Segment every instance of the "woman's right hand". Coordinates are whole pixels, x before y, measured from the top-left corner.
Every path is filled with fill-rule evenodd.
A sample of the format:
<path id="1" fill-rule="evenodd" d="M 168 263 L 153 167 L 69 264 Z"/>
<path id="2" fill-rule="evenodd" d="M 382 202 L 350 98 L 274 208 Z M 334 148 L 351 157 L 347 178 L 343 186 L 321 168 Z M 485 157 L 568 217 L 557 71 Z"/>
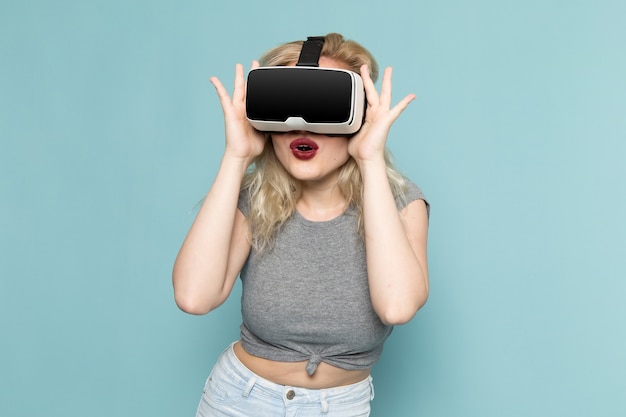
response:
<path id="1" fill-rule="evenodd" d="M 262 151 L 266 143 L 265 134 L 255 130 L 247 120 L 245 111 L 246 87 L 243 67 L 237 64 L 235 74 L 234 91 L 231 99 L 223 85 L 216 77 L 211 77 L 211 82 L 215 87 L 224 113 L 226 144 L 225 151 L 214 181 L 180 249 L 173 268 L 173 280 L 175 301 L 182 310 L 191 314 L 205 314 L 222 304 L 229 295 L 250 251 L 250 244 L 248 240 L 248 224 L 242 213 L 237 208 L 242 179 L 248 166 Z M 259 63 L 253 62 L 253 69 Z"/>
<path id="2" fill-rule="evenodd" d="M 242 64 L 237 64 L 235 70 L 234 92 L 231 98 L 221 82 L 216 76 L 209 79 L 216 89 L 224 113 L 226 144 L 225 155 L 247 160 L 248 164 L 263 151 L 266 140 L 265 134 L 253 128 L 246 118 L 246 83 L 244 75 L 244 70 Z M 259 65 L 258 61 L 253 61 L 252 68 L 257 68 Z"/>

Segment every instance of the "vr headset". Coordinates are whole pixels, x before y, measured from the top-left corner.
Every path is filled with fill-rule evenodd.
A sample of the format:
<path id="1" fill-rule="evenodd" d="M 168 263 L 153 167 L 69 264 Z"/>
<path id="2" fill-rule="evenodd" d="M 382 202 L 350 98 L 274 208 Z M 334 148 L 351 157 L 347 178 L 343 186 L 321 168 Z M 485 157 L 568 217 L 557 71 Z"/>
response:
<path id="1" fill-rule="evenodd" d="M 352 71 L 319 67 L 319 59 L 325 37 L 309 37 L 304 43 L 296 66 L 259 67 L 250 71 L 247 79 L 246 102 L 246 116 L 251 125 L 258 130 L 270 132 L 281 132 L 301 130 L 323 134 L 348 135 L 358 132 L 364 120 L 366 104 L 364 87 L 361 77 Z"/>

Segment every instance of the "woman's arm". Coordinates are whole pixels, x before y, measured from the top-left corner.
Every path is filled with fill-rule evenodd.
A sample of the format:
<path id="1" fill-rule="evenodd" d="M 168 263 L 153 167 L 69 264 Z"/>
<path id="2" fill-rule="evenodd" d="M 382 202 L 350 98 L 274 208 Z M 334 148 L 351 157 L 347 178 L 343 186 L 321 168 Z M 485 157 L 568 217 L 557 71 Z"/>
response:
<path id="1" fill-rule="evenodd" d="M 393 123 L 416 96 L 412 95 L 405 96 L 396 106 L 391 107 L 391 67 L 384 71 L 380 96 L 369 76 L 368 68 L 364 65 L 361 70 L 368 103 L 365 121 L 360 131 L 350 140 L 349 151 L 358 164 L 363 178 L 363 214 L 367 265 L 371 297 L 374 309 L 382 321 L 388 324 L 400 324 L 408 322 L 426 301 L 428 296 L 428 274 L 426 250 L 428 221 L 425 203 L 421 200 L 413 201 L 399 213 L 387 178 L 384 151 L 388 133 Z"/>
<path id="2" fill-rule="evenodd" d="M 243 215 L 237 208 L 238 198 L 242 180 L 246 170 L 253 159 L 262 152 L 265 142 L 265 137 L 250 126 L 245 117 L 245 83 L 242 65 L 236 65 L 235 84 L 232 100 L 218 78 L 211 78 L 218 95 L 225 117 L 226 148 L 215 180 L 203 204 L 184 241 L 176 259 L 173 270 L 173 281 L 175 300 L 177 304 L 183 311 L 193 314 L 205 314 L 222 304 L 228 296 L 250 250 L 248 239 L 248 225 Z M 259 65 L 253 62 L 253 67 Z"/>
<path id="3" fill-rule="evenodd" d="M 384 164 L 378 166 L 373 164 L 360 164 L 364 183 L 363 208 L 366 254 L 370 290 L 373 307 L 383 322 L 387 324 L 402 324 L 408 322 L 424 304 L 428 297 L 427 235 L 428 227 L 428 219 L 425 202 L 421 200 L 414 200 L 399 213 L 386 176 Z"/>
<path id="4" fill-rule="evenodd" d="M 193 314 L 205 314 L 221 305 L 227 298 L 250 249 L 246 236 L 247 223 L 243 215 L 237 208 L 238 195 L 242 177 L 246 167 L 244 163 L 228 157 L 224 157 L 216 178 L 205 200 L 184 241 L 176 259 L 173 270 L 173 280 L 175 300 L 178 306 L 185 312 Z"/>

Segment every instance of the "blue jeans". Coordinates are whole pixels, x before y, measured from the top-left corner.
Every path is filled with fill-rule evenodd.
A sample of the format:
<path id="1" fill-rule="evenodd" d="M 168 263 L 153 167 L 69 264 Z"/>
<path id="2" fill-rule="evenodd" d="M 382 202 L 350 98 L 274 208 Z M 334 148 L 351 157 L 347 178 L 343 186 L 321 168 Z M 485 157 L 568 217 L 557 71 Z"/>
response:
<path id="1" fill-rule="evenodd" d="M 236 356 L 231 345 L 220 356 L 206 382 L 197 412 L 196 417 L 340 417 L 366 417 L 370 415 L 370 402 L 375 396 L 371 376 L 356 384 L 326 389 L 310 389 L 280 385 L 267 380 L 255 374 L 243 365 Z"/>

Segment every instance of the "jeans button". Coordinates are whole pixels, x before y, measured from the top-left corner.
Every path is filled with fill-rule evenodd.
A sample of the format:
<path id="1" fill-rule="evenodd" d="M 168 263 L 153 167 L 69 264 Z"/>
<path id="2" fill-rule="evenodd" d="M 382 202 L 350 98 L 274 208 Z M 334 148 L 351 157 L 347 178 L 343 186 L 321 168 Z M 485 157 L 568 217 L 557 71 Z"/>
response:
<path id="1" fill-rule="evenodd" d="M 295 393 L 294 390 L 289 390 L 286 394 L 286 398 L 289 400 L 291 400 L 295 397 Z"/>

